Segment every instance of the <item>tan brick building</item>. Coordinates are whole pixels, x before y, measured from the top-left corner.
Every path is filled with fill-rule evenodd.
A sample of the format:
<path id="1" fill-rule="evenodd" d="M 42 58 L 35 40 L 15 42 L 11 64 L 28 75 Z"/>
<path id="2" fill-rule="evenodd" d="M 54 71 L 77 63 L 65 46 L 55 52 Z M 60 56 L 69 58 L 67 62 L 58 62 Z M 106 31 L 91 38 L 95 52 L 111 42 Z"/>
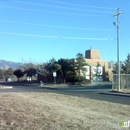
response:
<path id="1" fill-rule="evenodd" d="M 100 52 L 97 50 L 93 50 L 89 49 L 91 50 L 86 50 L 85 55 L 85 60 L 87 64 L 88 62 L 88 66 L 84 66 L 87 68 L 86 74 L 85 72 L 86 79 L 90 79 L 94 81 L 107 81 L 109 80 L 109 76 L 111 72 L 111 71 L 108 67 L 108 62 L 105 60 L 101 60 L 100 57 Z M 38 73 L 38 78 L 39 82 L 41 80 L 44 82 L 54 82 L 54 77 L 52 75 L 48 76 L 43 76 L 39 74 Z M 56 77 L 56 81 L 59 82 L 63 82 L 63 79 L 60 77 Z M 73 60 L 74 63 L 76 59 L 70 59 Z M 96 65 L 100 64 L 99 65 L 99 66 Z"/>
<path id="2" fill-rule="evenodd" d="M 101 60 L 100 57 L 100 52 L 97 50 L 93 50 L 89 49 L 91 50 L 86 50 L 85 55 L 85 60 L 87 64 L 88 62 L 89 66 L 87 66 L 87 70 L 88 70 L 86 74 L 86 78 L 88 79 L 92 79 L 94 81 L 107 81 L 109 80 L 109 76 L 111 72 L 111 71 L 108 67 L 108 62 L 105 60 Z"/>

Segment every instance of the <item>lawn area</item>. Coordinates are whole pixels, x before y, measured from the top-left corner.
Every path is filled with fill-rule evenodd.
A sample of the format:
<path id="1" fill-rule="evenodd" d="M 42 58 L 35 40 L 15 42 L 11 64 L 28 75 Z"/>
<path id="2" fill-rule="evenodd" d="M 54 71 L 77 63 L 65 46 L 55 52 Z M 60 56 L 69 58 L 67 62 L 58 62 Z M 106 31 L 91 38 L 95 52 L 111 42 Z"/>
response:
<path id="1" fill-rule="evenodd" d="M 79 97 L 67 96 L 58 94 L 50 93 L 36 93 L 38 92 L 15 93 L 11 92 L 13 93 L 1 93 L 0 96 L 0 130 L 114 130 L 119 129 L 118 126 L 118 122 L 124 119 L 126 121 L 130 120 L 130 105 L 124 105 L 102 101 L 94 100 L 87 98 Z M 122 128 L 126 130 L 129 128 Z"/>

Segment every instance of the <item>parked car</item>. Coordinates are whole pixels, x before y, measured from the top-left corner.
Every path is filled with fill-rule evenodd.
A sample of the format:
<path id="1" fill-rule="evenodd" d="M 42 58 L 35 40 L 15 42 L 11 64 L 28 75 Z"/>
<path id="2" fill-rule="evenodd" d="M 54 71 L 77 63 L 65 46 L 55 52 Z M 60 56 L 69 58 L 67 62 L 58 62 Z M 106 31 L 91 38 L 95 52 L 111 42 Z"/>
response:
<path id="1" fill-rule="evenodd" d="M 7 79 L 6 77 L 6 82 L 12 82 L 12 79 L 8 77 Z"/>
<path id="2" fill-rule="evenodd" d="M 31 81 L 31 77 L 27 77 L 26 79 L 27 81 Z"/>

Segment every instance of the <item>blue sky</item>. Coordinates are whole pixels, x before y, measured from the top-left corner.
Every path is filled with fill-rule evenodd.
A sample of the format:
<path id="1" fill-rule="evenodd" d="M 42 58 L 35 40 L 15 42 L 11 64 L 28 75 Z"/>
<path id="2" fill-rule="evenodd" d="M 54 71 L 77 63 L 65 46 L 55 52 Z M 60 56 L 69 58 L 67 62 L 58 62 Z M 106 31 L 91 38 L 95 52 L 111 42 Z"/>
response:
<path id="1" fill-rule="evenodd" d="M 115 22 L 117 18 L 112 16 L 113 12 L 116 12 L 116 8 L 120 8 L 120 10 L 123 14 L 120 17 L 120 60 L 125 60 L 129 52 L 130 54 L 130 14 L 129 16 L 130 10 L 129 8 L 130 2 L 129 0 L 70 0 L 21 0 L 0 0 L 0 45 L 1 49 L 0 54 L 0 59 L 18 62 L 22 62 L 22 56 L 24 62 L 33 62 L 37 63 L 41 62 L 45 62 L 49 60 L 53 57 L 56 59 L 63 58 L 75 58 L 77 53 L 83 53 L 85 56 L 85 51 L 91 48 L 95 50 L 99 50 L 101 59 L 112 61 L 117 61 L 117 49 L 116 32 L 116 28 L 113 24 L 114 20 Z"/>

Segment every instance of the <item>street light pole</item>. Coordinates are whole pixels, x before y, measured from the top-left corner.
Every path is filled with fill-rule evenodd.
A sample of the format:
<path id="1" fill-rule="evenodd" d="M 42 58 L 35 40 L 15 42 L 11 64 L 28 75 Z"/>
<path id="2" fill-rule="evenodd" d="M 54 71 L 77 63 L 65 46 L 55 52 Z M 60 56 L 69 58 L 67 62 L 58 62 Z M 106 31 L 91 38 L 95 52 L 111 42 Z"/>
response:
<path id="1" fill-rule="evenodd" d="M 118 84 L 117 82 L 118 86 L 118 91 L 120 91 L 120 47 L 119 34 L 119 23 L 120 25 L 119 19 L 119 15 L 122 14 L 119 10 L 119 8 L 117 8 L 117 12 L 112 16 L 116 16 L 117 17 L 117 21 L 113 23 L 113 24 L 117 26 L 117 57 L 118 71 Z"/>

